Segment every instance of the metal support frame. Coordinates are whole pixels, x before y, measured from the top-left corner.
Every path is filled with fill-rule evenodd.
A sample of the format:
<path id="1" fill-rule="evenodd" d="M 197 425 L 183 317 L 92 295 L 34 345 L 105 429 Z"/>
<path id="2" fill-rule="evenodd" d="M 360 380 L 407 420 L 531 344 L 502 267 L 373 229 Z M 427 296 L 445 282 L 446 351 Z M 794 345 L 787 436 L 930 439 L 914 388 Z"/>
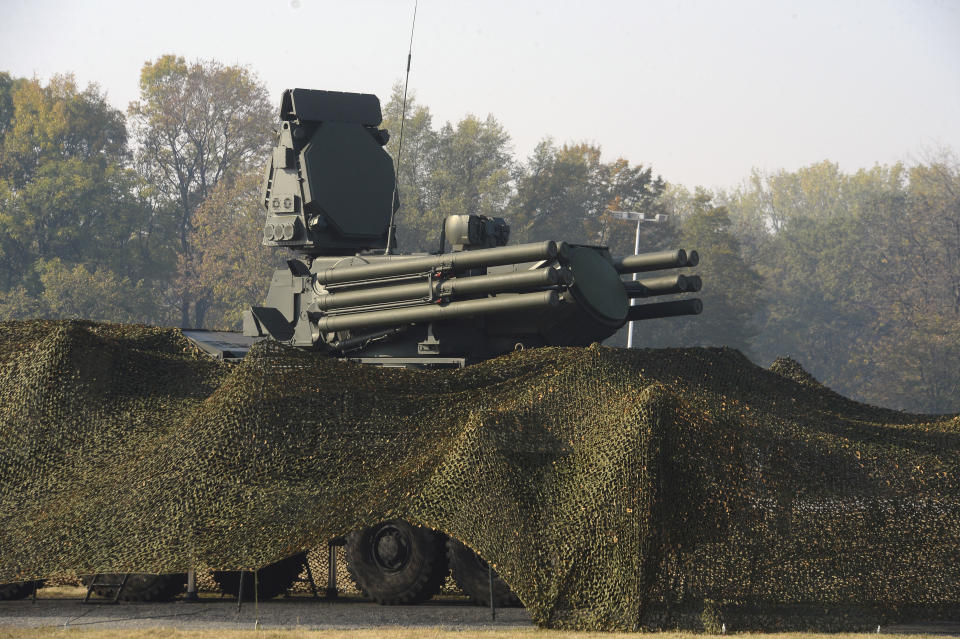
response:
<path id="1" fill-rule="evenodd" d="M 237 611 L 239 615 L 242 608 L 244 580 L 244 576 L 246 571 L 240 570 L 240 578 L 238 591 L 237 602 Z"/>
<path id="2" fill-rule="evenodd" d="M 306 579 L 298 577 L 293 581 L 296 583 L 307 583 L 311 590 L 312 596 L 314 600 L 320 600 L 318 593 L 318 591 L 307 556 L 305 556 L 304 559 L 303 564 L 306 574 Z M 284 596 L 289 596 L 289 591 L 288 593 Z"/>
<path id="3" fill-rule="evenodd" d="M 495 622 L 496 616 L 496 612 L 494 596 L 493 573 L 492 565 L 488 563 L 488 574 L 489 596 L 490 604 L 491 620 Z"/>
<path id="4" fill-rule="evenodd" d="M 328 560 L 327 583 L 324 596 L 328 599 L 335 599 L 339 596 L 337 584 L 337 555 L 336 551 L 337 545 L 332 541 L 328 543 Z"/>
<path id="5" fill-rule="evenodd" d="M 640 240 L 640 227 L 642 218 L 638 218 L 636 223 L 635 244 L 635 248 L 634 255 L 639 254 Z M 634 321 L 630 321 L 628 324 L 628 330 L 627 349 L 633 348 Z M 638 277 L 637 273 L 632 273 L 632 281 L 636 281 Z M 635 299 L 630 299 L 628 304 L 632 307 L 635 303 Z"/>
<path id="6" fill-rule="evenodd" d="M 313 577 L 309 562 L 305 560 L 304 564 L 306 571 L 307 577 L 307 581 L 311 589 L 312 595 L 314 599 L 319 599 L 318 593 L 315 581 Z"/>
<path id="7" fill-rule="evenodd" d="M 184 601 L 191 602 L 195 602 L 199 601 L 198 593 L 197 589 L 195 568 L 191 567 L 187 573 L 187 589 Z"/>
<path id="8" fill-rule="evenodd" d="M 86 604 L 90 603 L 90 598 L 96 586 L 104 587 L 117 588 L 113 598 L 109 603 L 118 603 L 121 595 L 127 583 L 130 573 L 124 573 L 120 584 L 100 583 L 96 580 L 100 577 L 100 573 L 95 573 L 88 585 L 87 591 L 82 603 Z M 35 585 L 34 598 L 36 595 L 36 587 Z M 98 602 L 101 603 L 108 603 L 106 602 Z"/>
<path id="9" fill-rule="evenodd" d="M 258 596 L 259 592 L 258 583 L 258 574 L 259 570 L 247 571 L 240 570 L 240 580 L 237 599 L 237 610 L 238 618 L 242 611 L 243 594 L 244 590 L 244 578 L 246 572 L 253 572 L 254 600 L 255 619 L 254 630 L 259 629 L 259 605 Z"/>

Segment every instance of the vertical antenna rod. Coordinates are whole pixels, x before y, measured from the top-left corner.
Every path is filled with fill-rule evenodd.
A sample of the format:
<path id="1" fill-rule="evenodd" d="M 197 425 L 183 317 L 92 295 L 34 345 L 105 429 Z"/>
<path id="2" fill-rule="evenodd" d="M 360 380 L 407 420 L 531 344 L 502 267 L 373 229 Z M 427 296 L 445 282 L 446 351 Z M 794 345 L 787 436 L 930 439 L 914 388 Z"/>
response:
<path id="1" fill-rule="evenodd" d="M 412 44 L 414 33 L 418 0 L 415 0 L 415 3 L 411 28 L 406 70 L 402 107 L 401 124 L 397 155 L 395 163 L 395 185 L 392 196 L 390 206 L 391 211 L 385 255 L 391 255 L 391 246 L 395 229 L 395 216 L 396 210 L 395 205 L 398 195 L 400 173 L 399 169 L 401 156 L 407 100 L 407 93 L 412 55 Z"/>

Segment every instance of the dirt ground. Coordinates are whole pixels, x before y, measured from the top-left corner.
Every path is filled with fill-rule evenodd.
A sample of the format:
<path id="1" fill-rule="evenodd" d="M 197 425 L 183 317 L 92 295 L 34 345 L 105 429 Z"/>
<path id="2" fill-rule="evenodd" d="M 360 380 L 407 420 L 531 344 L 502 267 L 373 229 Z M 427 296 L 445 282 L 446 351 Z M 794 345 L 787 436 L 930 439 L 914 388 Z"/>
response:
<path id="1" fill-rule="evenodd" d="M 239 610 L 235 600 L 205 594 L 198 603 L 115 604 L 100 600 L 87 604 L 82 603 L 83 588 L 44 588 L 36 601 L 26 600 L 0 602 L 0 639 L 40 639 L 58 637 L 84 639 L 220 639 L 410 639 L 423 637 L 429 639 L 578 639 L 638 636 L 633 634 L 542 631 L 533 627 L 526 611 L 520 608 L 498 609 L 493 620 L 489 609 L 470 604 L 464 598 L 448 597 L 415 606 L 382 606 L 354 597 L 344 598 L 338 601 L 317 601 L 305 596 L 282 598 L 257 604 L 245 603 Z M 905 637 L 960 636 L 960 624 L 927 624 L 918 626 L 881 628 L 880 632 Z M 793 639 L 837 637 L 866 639 L 870 635 L 838 634 L 786 633 L 782 634 L 745 634 L 740 636 L 770 639 Z M 689 633 L 657 633 L 657 639 L 705 637 Z"/>
<path id="2" fill-rule="evenodd" d="M 494 620 L 489 609 L 471 604 L 464 597 L 443 596 L 417 606 L 381 606 L 355 596 L 343 597 L 336 601 L 316 600 L 304 594 L 257 603 L 245 603 L 238 609 L 236 601 L 210 593 L 202 593 L 199 602 L 178 601 L 152 604 L 113 603 L 95 597 L 88 605 L 82 602 L 86 589 L 68 585 L 40 589 L 37 600 L 0 601 L 0 639 L 42 639 L 55 637 L 85 639 L 380 639 L 608 639 L 640 636 L 632 633 L 582 633 L 540 630 L 533 626 L 526 611 L 521 608 L 498 608 Z M 960 623 L 930 623 L 879 628 L 880 633 L 907 637 L 960 636 Z M 793 633 L 771 634 L 737 633 L 742 637 L 761 637 L 765 639 L 786 639 L 865 638 L 877 635 Z M 709 635 L 665 632 L 656 634 L 656 639 L 690 639 Z"/>
<path id="3" fill-rule="evenodd" d="M 334 602 L 314 600 L 306 596 L 282 598 L 259 603 L 244 603 L 239 610 L 235 600 L 216 597 L 203 597 L 198 603 L 178 602 L 152 604 L 112 603 L 101 600 L 86 604 L 82 602 L 82 589 L 78 589 L 80 596 L 64 597 L 67 593 L 52 597 L 45 593 L 33 603 L 30 599 L 0 602 L 0 638 L 13 627 L 26 628 L 54 627 L 58 628 L 141 629 L 161 627 L 184 630 L 298 629 L 303 630 L 342 630 L 386 627 L 464 629 L 523 629 L 532 627 L 529 616 L 522 608 L 497 609 L 495 621 L 489 609 L 473 605 L 461 598 L 442 599 L 415 606 L 383 606 L 356 598 L 347 598 Z"/>
<path id="4" fill-rule="evenodd" d="M 45 639 L 59 637 L 70 639 L 619 639 L 629 637 L 640 639 L 640 634 L 603 633 L 581 633 L 537 630 L 533 629 L 505 630 L 469 630 L 453 631 L 436 628 L 379 628 L 363 630 L 334 630 L 316 631 L 294 630 L 242 630 L 188 631 L 163 628 L 147 630 L 86 630 L 49 628 L 24 630 L 20 629 L 13 630 L 11 634 L 3 634 L 0 626 L 0 635 L 7 639 Z M 743 637 L 762 639 L 870 639 L 875 634 L 843 634 L 829 635 L 805 633 L 783 633 L 760 635 L 739 635 Z M 658 633 L 654 639 L 704 639 L 712 636 L 686 633 Z M 931 635 L 901 635 L 904 639 L 920 639 Z M 649 639 L 649 633 L 644 638 Z"/>

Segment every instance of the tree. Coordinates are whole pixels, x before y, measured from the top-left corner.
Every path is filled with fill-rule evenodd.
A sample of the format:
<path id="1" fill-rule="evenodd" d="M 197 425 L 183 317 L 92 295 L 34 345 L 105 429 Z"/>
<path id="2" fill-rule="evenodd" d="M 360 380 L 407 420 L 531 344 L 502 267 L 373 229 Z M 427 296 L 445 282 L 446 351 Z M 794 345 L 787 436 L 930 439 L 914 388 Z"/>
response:
<path id="1" fill-rule="evenodd" d="M 790 173 L 782 171 L 766 177 L 756 172 L 749 183 L 726 198 L 738 228 L 764 279 L 759 320 L 760 331 L 753 341 L 754 352 L 765 362 L 783 353 L 799 360 L 829 386 L 863 401 L 912 410 L 956 410 L 960 376 L 954 363 L 960 358 L 960 322 L 957 317 L 960 243 L 960 171 L 949 156 L 907 169 L 901 165 L 878 166 L 851 174 L 842 174 L 834 164 L 825 162 Z"/>
<path id="2" fill-rule="evenodd" d="M 455 125 L 448 122 L 439 131 L 432 129 L 432 117 L 428 108 L 417 103 L 414 95 L 409 93 L 403 131 L 403 144 L 398 175 L 400 206 L 397 216 L 399 245 L 403 251 L 438 251 L 443 220 L 447 215 L 467 214 L 501 216 L 511 193 L 511 170 L 513 162 L 509 146 L 509 136 L 492 115 L 483 120 L 469 114 Z M 386 150 L 396 159 L 399 150 L 404 88 L 398 82 L 393 88 L 391 97 L 384 107 L 384 125 L 392 134 Z"/>
<path id="3" fill-rule="evenodd" d="M 408 96 L 405 119 L 403 123 L 403 147 L 400 149 L 401 120 L 403 116 L 403 85 L 395 82 L 390 100 L 384 106 L 384 127 L 390 131 L 391 137 L 386 148 L 396 162 L 397 155 L 400 151 L 399 171 L 397 176 L 400 206 L 396 216 L 398 245 L 403 251 L 419 251 L 436 250 L 438 244 L 428 245 L 426 238 L 437 235 L 440 222 L 430 200 L 429 186 L 433 172 L 436 168 L 438 135 L 432 128 L 432 117 L 428 108 L 418 104 L 412 91 Z"/>
<path id="4" fill-rule="evenodd" d="M 44 285 L 40 275 L 42 263 L 60 260 L 73 265 L 84 263 L 93 271 L 105 275 L 116 271 L 140 280 L 136 261 L 131 259 L 143 238 L 137 232 L 146 208 L 133 190 L 137 175 L 125 167 L 128 156 L 123 114 L 110 107 L 95 84 L 80 92 L 71 75 L 53 77 L 46 87 L 36 80 L 0 78 L 0 106 L 5 110 L 0 167 L 0 289 L 6 290 L 3 313 L 16 315 L 43 307 L 40 301 Z"/>
<path id="5" fill-rule="evenodd" d="M 260 205 L 260 172 L 249 172 L 232 181 L 221 181 L 198 207 L 194 216 L 190 240 L 195 249 L 191 257 L 196 262 L 183 271 L 193 274 L 193 279 L 179 281 L 191 287 L 190 296 L 211 300 L 206 322 L 208 326 L 225 330 L 236 330 L 240 328 L 240 313 L 265 297 L 273 265 L 287 254 L 279 249 L 264 247 L 261 242 L 265 211 Z"/>
<path id="6" fill-rule="evenodd" d="M 610 211 L 629 211 L 641 213 L 650 218 L 667 212 L 663 198 L 667 186 L 660 176 L 654 177 L 652 168 L 641 165 L 631 165 L 625 158 L 619 158 L 612 162 L 601 164 L 599 168 L 599 182 L 606 189 L 608 201 L 605 208 L 600 214 L 589 217 L 586 224 L 589 235 L 599 229 L 600 243 L 608 246 L 614 255 L 632 254 L 635 248 L 636 223 L 612 217 Z M 642 223 L 640 227 L 640 252 L 653 251 L 670 248 L 676 244 L 676 223 Z"/>
<path id="7" fill-rule="evenodd" d="M 584 144 L 558 147 L 549 139 L 545 139 L 536 146 L 532 155 L 517 173 L 517 193 L 510 206 L 511 220 L 517 239 L 532 241 L 544 239 L 561 239 L 582 243 L 599 241 L 599 235 L 589 237 L 588 217 L 601 214 L 609 201 L 597 178 L 600 165 L 600 148 Z"/>
<path id="8" fill-rule="evenodd" d="M 729 212 L 725 207 L 713 205 L 711 194 L 699 189 L 692 199 L 690 210 L 683 216 L 679 230 L 680 242 L 685 248 L 697 250 L 701 257 L 701 262 L 694 272 L 703 279 L 703 290 L 696 295 L 703 300 L 704 308 L 702 315 L 692 317 L 666 318 L 642 322 L 637 330 L 653 334 L 654 339 L 646 338 L 647 345 L 668 346 L 727 346 L 749 352 L 756 329 L 754 319 L 757 313 L 762 278 L 743 257 L 740 244 L 732 232 Z M 674 216 L 679 220 L 680 214 Z"/>
<path id="9" fill-rule="evenodd" d="M 517 236 L 525 241 L 544 239 L 561 239 L 572 242 L 609 244 L 615 252 L 632 253 L 634 248 L 634 224 L 619 221 L 608 214 L 613 210 L 626 210 L 653 214 L 662 211 L 657 202 L 665 187 L 663 179 L 653 177 L 652 170 L 639 165 L 633 167 L 622 157 L 610 163 L 601 163 L 601 147 L 583 144 L 557 146 L 549 138 L 538 144 L 530 158 L 516 173 L 516 195 L 510 203 L 510 216 Z"/>
<path id="10" fill-rule="evenodd" d="M 165 207 L 173 219 L 180 268 L 174 290 L 181 326 L 203 325 L 213 299 L 197 294 L 196 273 L 190 271 L 196 263 L 192 230 L 196 209 L 222 179 L 228 181 L 263 165 L 273 137 L 271 127 L 275 117 L 265 89 L 256 76 L 244 67 L 224 65 L 215 61 L 200 61 L 188 64 L 180 57 L 166 55 L 144 65 L 140 76 L 140 100 L 131 104 L 128 111 L 138 148 L 136 158 L 138 170 L 153 187 L 158 206 Z"/>
<path id="11" fill-rule="evenodd" d="M 90 267 L 82 263 L 70 267 L 57 258 L 50 260 L 41 260 L 34 266 L 43 288 L 40 298 L 43 315 L 50 318 L 86 319 L 98 321 L 109 321 L 126 323 L 151 321 L 153 314 L 151 290 L 141 281 L 133 281 L 129 277 L 117 274 L 105 267 Z"/>
<path id="12" fill-rule="evenodd" d="M 18 80 L 11 77 L 9 73 L 5 72 L 0 72 L 0 142 L 4 139 L 12 123 L 14 115 L 13 93 L 16 87 L 23 80 Z M 2 153 L 2 144 L 0 144 L 0 153 Z"/>
<path id="13" fill-rule="evenodd" d="M 471 215 L 502 216 L 511 192 L 511 170 L 513 162 L 509 144 L 509 136 L 498 121 L 490 114 L 483 120 L 469 114 L 455 125 L 447 122 L 437 134 L 433 167 L 426 184 L 429 217 L 425 220 L 428 226 L 422 240 L 422 248 L 432 250 L 439 248 L 439 238 L 443 219 L 451 215 Z"/>
<path id="14" fill-rule="evenodd" d="M 948 152 L 905 171 L 898 167 L 898 188 L 885 198 L 866 202 L 861 213 L 868 268 L 863 269 L 870 280 L 865 288 L 873 303 L 871 339 L 867 342 L 862 359 L 869 364 L 872 373 L 863 380 L 860 392 L 872 401 L 883 401 L 912 410 L 947 412 L 960 410 L 960 294 L 960 161 Z"/>

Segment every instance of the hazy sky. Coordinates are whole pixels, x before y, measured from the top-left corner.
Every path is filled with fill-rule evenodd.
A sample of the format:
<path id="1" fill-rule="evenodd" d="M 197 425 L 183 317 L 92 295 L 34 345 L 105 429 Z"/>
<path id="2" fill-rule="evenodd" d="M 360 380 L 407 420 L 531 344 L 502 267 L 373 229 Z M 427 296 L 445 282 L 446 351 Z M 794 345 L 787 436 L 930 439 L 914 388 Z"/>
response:
<path id="1" fill-rule="evenodd" d="M 670 182 L 729 187 L 748 175 L 750 169 L 793 169 L 828 158 L 848 170 L 915 158 L 927 147 L 948 146 L 960 150 L 960 1 L 933 0 L 796 2 L 754 1 L 485 1 L 420 0 L 418 10 L 410 85 L 420 103 L 429 106 L 438 125 L 470 113 L 496 116 L 512 136 L 515 151 L 524 158 L 542 137 L 601 144 L 606 160 L 619 156 L 650 166 Z M 392 84 L 404 74 L 413 1 L 241 0 L 224 1 L 0 0 L 0 70 L 47 80 L 53 73 L 73 71 L 80 83 L 98 82 L 118 109 L 137 97 L 138 72 L 144 61 L 166 53 L 250 65 L 278 101 L 283 88 L 301 87 L 378 93 L 385 100 Z"/>

